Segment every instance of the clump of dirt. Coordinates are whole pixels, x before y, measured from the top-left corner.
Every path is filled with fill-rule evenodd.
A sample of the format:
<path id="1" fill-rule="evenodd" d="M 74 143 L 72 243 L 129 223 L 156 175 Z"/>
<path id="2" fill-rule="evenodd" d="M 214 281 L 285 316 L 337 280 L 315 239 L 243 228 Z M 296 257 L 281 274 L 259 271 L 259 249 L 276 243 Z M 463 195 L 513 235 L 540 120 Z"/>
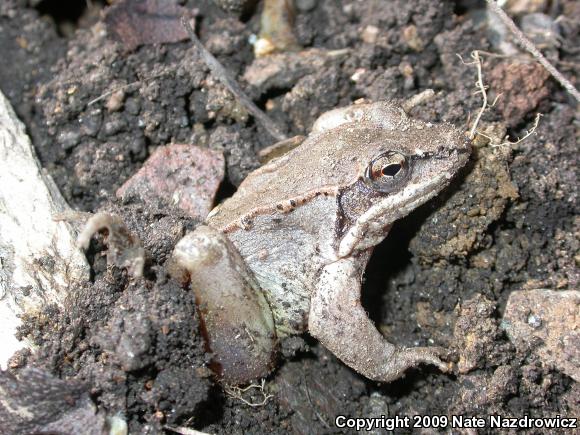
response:
<path id="1" fill-rule="evenodd" d="M 378 247 L 367 270 L 364 303 L 379 328 L 392 342 L 407 346 L 442 344 L 455 354 L 456 372 L 446 375 L 426 366 L 410 371 L 405 378 L 384 386 L 360 378 L 313 340 L 291 339 L 283 344 L 284 359 L 262 388 L 240 396 L 227 394 L 209 375 L 192 293 L 168 278 L 164 266 L 175 243 L 198 223 L 177 209 L 132 200 L 117 201 L 114 194 L 158 147 L 173 143 L 193 143 L 224 152 L 227 168 L 226 193 L 259 165 L 257 153 L 273 141 L 210 72 L 188 41 L 139 46 L 129 51 L 111 38 L 97 13 L 78 21 L 76 31 L 63 39 L 51 17 L 40 17 L 32 2 L 10 0 L 0 4 L 0 52 L 10 68 L 0 68 L 0 86 L 27 125 L 39 157 L 71 205 L 79 210 L 113 212 L 120 215 L 148 252 L 144 278 L 135 280 L 105 262 L 103 238 L 95 237 L 87 254 L 92 268 L 92 281 L 72 291 L 63 310 L 53 306 L 27 319 L 20 333 L 39 347 L 35 354 L 22 353 L 11 361 L 14 372 L 27 365 L 41 368 L 64 380 L 83 381 L 99 412 L 123 415 L 131 433 L 163 433 L 165 425 L 192 427 L 209 432 L 334 433 L 337 413 L 354 416 L 470 415 L 541 416 L 578 414 L 578 383 L 525 352 L 517 352 L 500 326 L 508 294 L 523 288 L 576 289 L 578 285 L 577 116 L 573 101 L 534 64 L 516 64 L 504 57 L 486 57 L 483 69 L 494 94 L 501 94 L 497 110 L 486 110 L 480 127 L 521 136 L 532 125 L 536 109 L 544 113 L 535 134 L 511 147 L 494 148 L 480 143 L 464 171 L 443 194 L 394 226 L 385 243 Z M 246 86 L 247 93 L 289 134 L 307 134 L 317 115 L 361 98 L 373 100 L 403 99 L 433 87 L 436 98 L 412 110 L 412 115 L 427 121 L 448 121 L 465 128 L 482 103 L 475 91 L 475 68 L 462 62 L 472 50 L 495 49 L 472 2 L 395 0 L 386 7 L 381 1 L 341 2 L 318 0 L 313 7 L 298 11 L 293 28 L 301 46 L 335 54 L 307 63 L 278 61 L 282 72 L 266 82 Z M 244 86 L 259 64 L 248 41 L 259 32 L 259 10 L 231 16 L 211 1 L 179 1 L 181 7 L 194 11 L 201 41 Z M 578 63 L 576 23 L 562 20 L 559 67 L 570 77 L 569 65 Z M 575 6 L 573 1 L 563 1 L 544 12 L 554 19 Z M 272 394 L 261 406 L 249 407 L 240 397 L 254 403 Z"/>
<path id="2" fill-rule="evenodd" d="M 121 274 L 114 276 L 107 274 L 94 283 L 76 290 L 68 297 L 63 310 L 53 314 L 50 323 L 31 318 L 21 332 L 36 342 L 41 348 L 28 359 L 28 364 L 39 366 L 63 377 L 83 381 L 101 411 L 113 416 L 122 410 L 132 433 L 148 430 L 160 431 L 162 424 L 174 424 L 189 419 L 209 399 L 213 386 L 209 379 L 210 373 L 204 366 L 206 357 L 198 328 L 194 296 L 163 274 L 155 280 L 150 279 L 130 282 Z"/>

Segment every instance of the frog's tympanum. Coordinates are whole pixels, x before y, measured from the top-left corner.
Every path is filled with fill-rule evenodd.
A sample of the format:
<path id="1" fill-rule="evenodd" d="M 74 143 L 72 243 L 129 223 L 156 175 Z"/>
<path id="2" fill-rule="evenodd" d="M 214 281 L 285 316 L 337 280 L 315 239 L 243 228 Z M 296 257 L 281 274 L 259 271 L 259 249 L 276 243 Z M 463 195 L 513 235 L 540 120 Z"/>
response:
<path id="1" fill-rule="evenodd" d="M 236 193 L 213 210 L 204 224 L 185 236 L 176 246 L 171 263 L 172 274 L 190 282 L 198 304 L 202 333 L 213 356 L 212 367 L 226 383 L 242 383 L 268 374 L 273 367 L 278 338 L 307 331 L 345 363 L 368 378 L 380 381 L 391 381 L 401 376 L 407 368 L 423 363 L 432 364 L 444 371 L 449 367 L 441 360 L 447 352 L 437 347 L 402 348 L 389 343 L 374 326 L 361 304 L 361 279 L 373 248 L 385 238 L 393 223 L 440 192 L 468 159 L 469 147 L 460 131 L 448 124 L 433 124 L 410 119 L 400 106 L 393 103 L 379 102 L 352 106 L 327 112 L 317 120 L 309 137 L 298 147 L 251 173 L 240 186 Z"/>

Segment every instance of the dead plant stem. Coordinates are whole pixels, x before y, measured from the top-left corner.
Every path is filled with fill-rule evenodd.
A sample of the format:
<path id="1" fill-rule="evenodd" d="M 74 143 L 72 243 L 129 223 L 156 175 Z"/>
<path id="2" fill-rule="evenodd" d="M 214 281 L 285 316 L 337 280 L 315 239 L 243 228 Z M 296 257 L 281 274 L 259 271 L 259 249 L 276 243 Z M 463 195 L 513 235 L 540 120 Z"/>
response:
<path id="1" fill-rule="evenodd" d="M 514 22 L 497 3 L 495 0 L 486 0 L 489 7 L 500 19 L 514 35 L 517 42 L 535 57 L 538 61 L 579 103 L 580 101 L 580 93 L 569 80 L 560 73 L 544 56 L 532 42 L 524 34 L 517 26 Z"/>
<path id="2" fill-rule="evenodd" d="M 255 104 L 245 93 L 234 79 L 230 76 L 228 72 L 220 63 L 203 45 L 195 33 L 187 17 L 182 17 L 182 24 L 189 36 L 193 44 L 199 52 L 202 58 L 216 78 L 225 86 L 244 107 L 264 128 L 268 133 L 278 141 L 282 141 L 288 139 L 282 131 L 273 120 L 272 120 L 259 108 Z"/>

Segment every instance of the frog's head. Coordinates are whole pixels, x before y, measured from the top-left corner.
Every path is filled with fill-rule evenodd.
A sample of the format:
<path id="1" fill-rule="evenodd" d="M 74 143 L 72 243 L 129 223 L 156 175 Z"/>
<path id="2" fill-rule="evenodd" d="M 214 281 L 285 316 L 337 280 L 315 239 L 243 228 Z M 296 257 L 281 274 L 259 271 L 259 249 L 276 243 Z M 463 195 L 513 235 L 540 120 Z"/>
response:
<path id="1" fill-rule="evenodd" d="M 392 223 L 426 202 L 442 190 L 468 159 L 470 148 L 463 134 L 450 124 L 433 124 L 411 119 L 397 104 L 380 102 L 344 108 L 329 112 L 321 117 L 314 126 L 314 131 L 323 136 L 337 134 L 336 143 L 348 144 L 351 155 L 355 156 L 357 177 L 354 182 L 343 184 L 339 194 L 339 217 L 337 221 L 335 246 L 339 257 L 374 246 L 384 239 Z"/>

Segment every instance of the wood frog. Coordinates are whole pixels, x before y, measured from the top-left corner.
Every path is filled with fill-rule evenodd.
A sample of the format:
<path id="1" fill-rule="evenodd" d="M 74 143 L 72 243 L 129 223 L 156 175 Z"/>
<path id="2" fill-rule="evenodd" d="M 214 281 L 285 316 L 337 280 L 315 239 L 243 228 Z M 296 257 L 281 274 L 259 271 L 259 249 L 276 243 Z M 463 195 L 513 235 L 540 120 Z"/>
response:
<path id="1" fill-rule="evenodd" d="M 239 384 L 264 376 L 274 367 L 278 338 L 307 331 L 346 364 L 368 378 L 379 381 L 391 381 L 401 376 L 407 368 L 423 363 L 435 365 L 445 372 L 449 366 L 443 361 L 446 351 L 437 347 L 402 348 L 389 343 L 374 326 L 361 305 L 361 279 L 374 247 L 385 238 L 394 222 L 439 193 L 468 160 L 470 148 L 462 133 L 450 124 L 434 124 L 411 119 L 398 104 L 389 101 L 348 106 L 325 113 L 315 123 L 311 133 L 300 146 L 251 173 L 242 183 L 236 193 L 213 210 L 202 225 L 178 241 L 169 266 L 172 275 L 190 283 L 197 300 L 202 332 L 212 356 L 211 366 L 226 383 Z"/>

